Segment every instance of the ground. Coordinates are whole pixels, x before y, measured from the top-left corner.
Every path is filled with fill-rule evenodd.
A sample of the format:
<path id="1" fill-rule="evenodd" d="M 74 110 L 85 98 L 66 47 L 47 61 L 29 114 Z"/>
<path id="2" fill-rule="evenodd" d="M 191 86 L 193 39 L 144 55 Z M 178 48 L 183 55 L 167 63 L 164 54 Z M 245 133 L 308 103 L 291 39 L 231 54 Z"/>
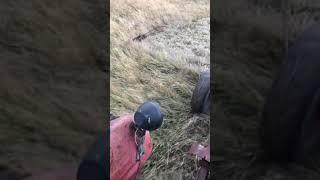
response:
<path id="1" fill-rule="evenodd" d="M 273 163 L 264 159 L 258 136 L 262 110 L 267 93 L 278 71 L 279 66 L 283 61 L 283 56 L 288 44 L 290 45 L 297 35 L 305 29 L 314 23 L 319 16 L 319 11 L 314 11 L 316 3 L 312 6 L 304 1 L 285 1 L 289 16 L 283 16 L 285 11 L 281 11 L 281 1 L 261 1 L 241 0 L 236 2 L 231 0 L 219 1 L 213 3 L 214 24 L 213 25 L 214 37 L 213 64 L 214 62 L 215 85 L 214 108 L 213 117 L 214 125 L 211 131 L 214 144 L 213 155 L 213 172 L 216 179 L 236 179 L 257 180 L 262 179 L 266 180 L 273 179 L 281 180 L 298 179 L 319 179 L 319 175 L 316 170 L 307 169 L 294 164 L 288 164 L 282 165 Z"/>
<path id="2" fill-rule="evenodd" d="M 188 150 L 194 142 L 209 143 L 209 117 L 204 115 L 200 116 L 194 116 L 190 113 L 191 109 L 190 102 L 193 90 L 197 81 L 199 70 L 209 64 L 209 1 L 205 0 L 196 1 L 190 0 L 185 1 L 169 0 L 156 0 L 151 2 L 144 0 L 125 0 L 117 1 L 113 0 L 111 4 L 111 91 L 111 112 L 117 115 L 121 115 L 134 112 L 139 104 L 147 100 L 155 100 L 159 102 L 165 115 L 164 122 L 161 128 L 155 132 L 151 132 L 154 147 L 152 156 L 148 161 L 138 179 L 168 178 L 173 179 L 193 179 L 198 166 L 195 158 L 188 155 Z M 132 41 L 136 37 L 155 29 L 161 29 L 141 41 Z"/>

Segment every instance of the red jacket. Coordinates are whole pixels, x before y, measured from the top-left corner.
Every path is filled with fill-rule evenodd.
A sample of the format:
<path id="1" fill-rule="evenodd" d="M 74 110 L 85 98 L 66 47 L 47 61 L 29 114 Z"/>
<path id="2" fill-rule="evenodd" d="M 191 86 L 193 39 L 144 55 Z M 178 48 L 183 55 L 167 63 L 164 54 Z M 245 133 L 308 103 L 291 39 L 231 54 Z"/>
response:
<path id="1" fill-rule="evenodd" d="M 152 144 L 150 134 L 147 130 L 145 135 L 144 148 L 144 154 L 140 161 L 136 161 L 136 152 L 135 136 L 133 128 L 132 130 L 133 115 L 132 113 L 131 115 L 127 115 L 116 119 L 111 121 L 110 130 L 110 180 L 134 180 L 138 173 L 152 153 Z"/>

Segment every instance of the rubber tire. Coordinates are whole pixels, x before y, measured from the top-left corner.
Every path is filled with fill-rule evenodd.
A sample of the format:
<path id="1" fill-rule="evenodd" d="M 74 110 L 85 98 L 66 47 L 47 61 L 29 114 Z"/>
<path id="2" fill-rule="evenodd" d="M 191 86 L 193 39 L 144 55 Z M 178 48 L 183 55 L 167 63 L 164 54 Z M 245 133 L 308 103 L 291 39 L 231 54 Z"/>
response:
<path id="1" fill-rule="evenodd" d="M 318 94 L 320 86 L 320 25 L 317 25 L 303 33 L 301 37 L 288 50 L 286 58 L 286 62 L 280 70 L 279 76 L 275 81 L 267 98 L 265 104 L 261 126 L 261 143 L 262 147 L 269 156 L 275 160 L 280 161 L 293 161 L 300 162 L 306 159 L 311 152 L 317 150 L 314 148 L 320 144 L 320 127 L 319 123 L 320 119 L 319 111 L 320 111 Z M 316 130 L 311 127 L 319 127 Z"/>
<path id="2" fill-rule="evenodd" d="M 200 113 L 209 114 L 210 112 L 210 71 L 205 71 L 200 73 L 200 77 L 196 86 L 193 92 L 192 98 L 191 101 L 191 107 L 192 113 Z"/>

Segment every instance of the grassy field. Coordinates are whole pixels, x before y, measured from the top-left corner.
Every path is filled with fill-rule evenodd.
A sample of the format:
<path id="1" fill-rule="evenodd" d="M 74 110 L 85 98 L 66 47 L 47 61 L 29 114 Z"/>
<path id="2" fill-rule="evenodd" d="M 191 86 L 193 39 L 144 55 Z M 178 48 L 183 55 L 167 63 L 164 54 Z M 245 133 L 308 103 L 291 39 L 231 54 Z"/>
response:
<path id="1" fill-rule="evenodd" d="M 214 151 L 214 175 L 216 179 L 253 180 L 290 179 L 319 179 L 319 175 L 316 171 L 304 168 L 294 164 L 281 165 L 270 162 L 263 158 L 260 146 L 258 133 L 262 110 L 266 95 L 278 70 L 279 65 L 283 62 L 283 58 L 286 47 L 286 44 L 290 44 L 300 32 L 314 23 L 319 16 L 319 11 L 315 10 L 315 4 L 304 1 L 286 1 L 287 11 L 288 16 L 283 16 L 285 12 L 281 10 L 282 5 L 282 1 L 268 1 L 238 0 L 240 1 L 225 0 L 213 2 L 214 36 L 214 41 L 215 45 L 213 53 L 214 61 L 215 86 L 214 107 L 214 129 L 210 132 L 213 132 Z"/>
<path id="2" fill-rule="evenodd" d="M 75 164 L 80 161 L 84 153 L 99 133 L 105 130 L 106 102 L 106 86 L 105 60 L 107 56 L 105 52 L 106 46 L 105 41 L 107 32 L 105 25 L 105 2 L 99 0 L 90 2 L 85 0 L 78 1 L 72 0 L 48 2 L 39 0 L 25 1 L 14 1 L 1 1 L 0 6 L 0 80 L 1 84 L 0 89 L 0 175 L 5 167 L 16 169 L 21 172 L 29 173 L 62 166 L 66 164 Z"/>
<path id="3" fill-rule="evenodd" d="M 147 100 L 155 100 L 159 102 L 165 115 L 165 119 L 161 128 L 152 134 L 154 149 L 153 154 L 144 168 L 142 173 L 139 179 L 147 179 L 169 177 L 177 180 L 182 174 L 184 179 L 192 179 L 197 166 L 195 159 L 187 155 L 188 149 L 193 142 L 205 142 L 209 140 L 209 118 L 206 116 L 192 116 L 190 113 L 190 105 L 191 95 L 198 77 L 196 69 L 188 67 L 186 63 L 176 63 L 180 59 L 171 60 L 161 52 L 150 51 L 143 43 L 133 42 L 132 39 L 142 33 L 147 32 L 158 26 L 168 26 L 178 24 L 188 24 L 202 18 L 209 17 L 209 0 L 203 0 L 197 1 L 189 0 L 185 1 L 171 0 L 157 0 L 153 1 L 139 0 L 112 0 L 111 5 L 111 83 L 110 101 L 111 112 L 117 115 L 121 115 L 134 112 L 139 104 Z"/>

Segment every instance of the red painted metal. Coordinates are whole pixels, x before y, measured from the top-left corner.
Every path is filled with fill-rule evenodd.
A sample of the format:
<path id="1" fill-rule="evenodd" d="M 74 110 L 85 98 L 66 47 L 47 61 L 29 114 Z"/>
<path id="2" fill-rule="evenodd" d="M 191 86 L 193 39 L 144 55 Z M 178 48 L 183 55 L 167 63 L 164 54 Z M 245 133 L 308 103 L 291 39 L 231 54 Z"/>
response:
<path id="1" fill-rule="evenodd" d="M 133 125 L 133 114 L 123 116 L 111 121 L 110 132 L 110 180 L 134 180 L 145 163 L 147 159 L 151 156 L 152 152 L 152 145 L 150 133 L 147 131 L 145 135 L 144 148 L 145 152 L 140 161 L 136 161 L 136 155 L 137 151 L 135 141 L 135 137 Z"/>
<path id="2" fill-rule="evenodd" d="M 209 146 L 205 146 L 198 144 L 193 144 L 188 152 L 200 159 L 199 161 L 200 167 L 200 168 L 197 173 L 196 180 L 207 180 L 208 178 L 209 170 L 210 154 L 210 150 Z"/>

